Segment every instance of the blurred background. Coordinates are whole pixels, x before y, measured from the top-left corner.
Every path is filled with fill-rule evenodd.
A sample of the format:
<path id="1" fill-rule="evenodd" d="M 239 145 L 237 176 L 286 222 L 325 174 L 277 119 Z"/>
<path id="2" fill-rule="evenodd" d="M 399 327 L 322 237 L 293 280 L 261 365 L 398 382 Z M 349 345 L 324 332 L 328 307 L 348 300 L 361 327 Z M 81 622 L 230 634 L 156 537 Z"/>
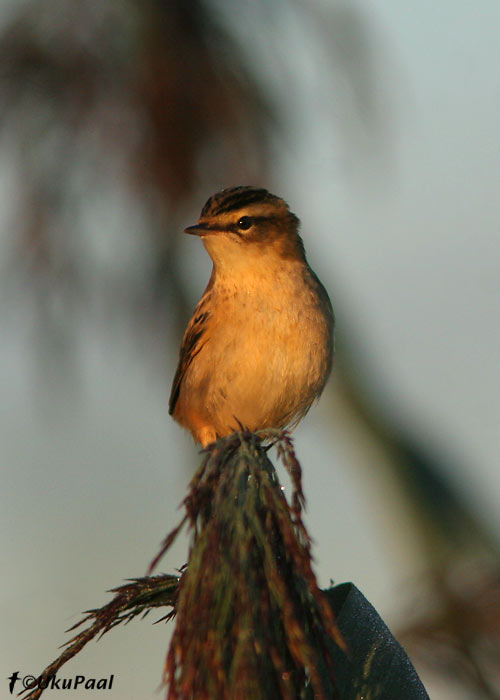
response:
<path id="1" fill-rule="evenodd" d="M 387 0 L 261 0 L 251 3 L 240 0 L 79 0 L 0 0 L 0 434 L 2 562 L 1 675 L 38 673 L 52 660 L 81 611 L 106 603 L 106 590 L 131 577 L 143 575 L 164 536 L 180 519 L 178 506 L 200 458 L 190 437 L 168 417 L 168 398 L 183 330 L 210 274 L 210 261 L 199 240 L 182 235 L 213 191 L 237 184 L 258 184 L 285 198 L 300 219 L 309 260 L 330 292 L 337 315 L 337 358 L 334 376 L 321 401 L 296 430 L 295 446 L 304 471 L 308 526 L 313 537 L 316 570 L 321 586 L 353 580 L 405 645 L 433 699 L 500 698 L 500 478 L 498 469 L 499 381 L 499 222 L 500 5 L 494 0 L 411 4 Z M 109 698 L 157 698 L 170 632 L 150 619 L 117 630 L 90 645 L 59 675 L 116 676 Z M 183 537 L 160 566 L 170 573 L 186 561 L 187 537 Z"/>

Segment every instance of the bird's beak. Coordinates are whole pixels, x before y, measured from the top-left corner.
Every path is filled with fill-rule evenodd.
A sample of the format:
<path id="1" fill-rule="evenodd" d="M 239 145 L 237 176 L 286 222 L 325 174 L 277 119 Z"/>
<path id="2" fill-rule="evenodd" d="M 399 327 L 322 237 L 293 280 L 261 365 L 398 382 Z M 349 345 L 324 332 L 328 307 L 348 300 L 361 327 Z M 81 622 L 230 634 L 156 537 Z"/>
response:
<path id="1" fill-rule="evenodd" d="M 217 230 L 210 227 L 209 225 L 201 223 L 191 226 L 187 227 L 183 232 L 194 235 L 203 236 L 212 234 L 217 233 Z"/>
<path id="2" fill-rule="evenodd" d="M 206 228 L 199 224 L 191 226 L 190 226 L 185 229 L 184 232 L 189 234 L 202 236 L 206 232 Z"/>

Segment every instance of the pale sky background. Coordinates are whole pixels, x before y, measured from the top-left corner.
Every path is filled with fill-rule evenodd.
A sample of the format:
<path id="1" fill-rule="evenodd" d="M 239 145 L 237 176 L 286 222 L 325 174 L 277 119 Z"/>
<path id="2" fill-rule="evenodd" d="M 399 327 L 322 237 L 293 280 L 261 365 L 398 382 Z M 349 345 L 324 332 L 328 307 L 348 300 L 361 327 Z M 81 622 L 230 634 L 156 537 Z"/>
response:
<path id="1" fill-rule="evenodd" d="M 412 426 L 434 448 L 444 450 L 459 488 L 468 493 L 486 518 L 500 528 L 498 452 L 499 398 L 499 299 L 500 152 L 498 130 L 500 111 L 500 4 L 495 0 L 402 3 L 391 0 L 358 1 L 374 37 L 374 73 L 378 81 L 377 99 L 387 118 L 385 156 L 366 149 L 350 154 L 338 126 L 343 123 L 332 94 L 315 101 L 310 45 L 301 43 L 302 28 L 293 25 L 279 29 L 293 36 L 294 87 L 275 85 L 289 95 L 291 140 L 283 144 L 273 178 L 276 193 L 285 196 L 300 219 L 310 262 L 342 307 L 338 331 L 360 347 L 374 383 L 387 387 L 392 414 Z M 0 451 L 3 499 L 0 511 L 2 576 L 0 657 L 2 679 L 12 672 L 37 673 L 56 656 L 66 629 L 77 621 L 81 611 L 108 601 L 105 591 L 130 577 L 143 575 L 163 536 L 180 518 L 179 504 L 199 458 L 190 438 L 167 416 L 169 384 L 175 370 L 176 351 L 166 338 L 163 352 L 152 351 L 129 329 L 83 317 L 75 353 L 81 380 L 79 387 L 63 387 L 55 378 L 40 390 L 33 347 L 33 314 L 18 288 L 1 300 L 0 371 Z M 388 509 L 375 455 L 350 434 L 338 408 L 327 396 L 296 431 L 296 450 L 303 466 L 310 527 L 320 584 L 352 580 L 390 623 L 400 621 L 407 584 L 419 574 L 419 559 L 413 555 L 402 513 Z M 82 652 L 60 675 L 115 676 L 116 689 L 105 697 L 129 700 L 156 697 L 168 641 L 168 628 L 142 621 L 114 631 Z M 183 239 L 186 269 L 193 273 L 193 305 L 204 287 L 211 267 L 198 239 Z M 163 561 L 160 570 L 171 571 L 184 563 L 187 544 L 183 537 Z M 428 689 L 434 700 L 460 699 L 460 692 L 436 686 Z M 261 69 L 273 84 L 270 47 L 260 47 Z M 109 220 L 110 236 L 118 236 L 126 213 Z M 9 200 L 9 179 L 0 173 L 0 197 Z M 0 256 L 5 252 L 9 231 L 0 232 Z M 252 15 L 242 29 L 251 32 Z M 94 697 L 89 692 L 71 697 Z"/>

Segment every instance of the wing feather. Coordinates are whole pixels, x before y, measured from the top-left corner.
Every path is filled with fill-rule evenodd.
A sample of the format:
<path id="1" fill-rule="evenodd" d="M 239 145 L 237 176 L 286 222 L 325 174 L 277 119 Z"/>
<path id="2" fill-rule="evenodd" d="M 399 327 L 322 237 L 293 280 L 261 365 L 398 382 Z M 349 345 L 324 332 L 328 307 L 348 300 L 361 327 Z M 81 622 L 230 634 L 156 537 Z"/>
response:
<path id="1" fill-rule="evenodd" d="M 209 312 L 203 311 L 204 303 L 200 303 L 187 328 L 181 347 L 179 361 L 172 386 L 169 403 L 169 414 L 173 414 L 180 395 L 181 386 L 187 370 L 196 356 L 202 349 L 206 341 L 207 320 L 210 316 Z"/>

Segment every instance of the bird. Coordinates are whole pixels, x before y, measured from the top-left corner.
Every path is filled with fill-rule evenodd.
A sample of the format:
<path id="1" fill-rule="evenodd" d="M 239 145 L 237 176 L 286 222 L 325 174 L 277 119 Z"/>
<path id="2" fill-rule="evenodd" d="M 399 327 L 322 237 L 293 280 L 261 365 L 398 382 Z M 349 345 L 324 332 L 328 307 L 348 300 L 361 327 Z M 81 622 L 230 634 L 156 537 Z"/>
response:
<path id="1" fill-rule="evenodd" d="M 168 411 L 177 422 L 190 431 L 195 441 L 205 448 L 242 428 L 254 432 L 266 429 L 294 429 L 323 390 L 331 371 L 334 349 L 334 314 L 328 293 L 308 263 L 299 229 L 300 222 L 284 200 L 263 188 L 252 186 L 238 186 L 225 189 L 211 196 L 202 208 L 198 223 L 185 229 L 185 233 L 200 237 L 213 263 L 210 279 L 187 327 L 180 349 L 178 366 L 173 380 Z"/>

